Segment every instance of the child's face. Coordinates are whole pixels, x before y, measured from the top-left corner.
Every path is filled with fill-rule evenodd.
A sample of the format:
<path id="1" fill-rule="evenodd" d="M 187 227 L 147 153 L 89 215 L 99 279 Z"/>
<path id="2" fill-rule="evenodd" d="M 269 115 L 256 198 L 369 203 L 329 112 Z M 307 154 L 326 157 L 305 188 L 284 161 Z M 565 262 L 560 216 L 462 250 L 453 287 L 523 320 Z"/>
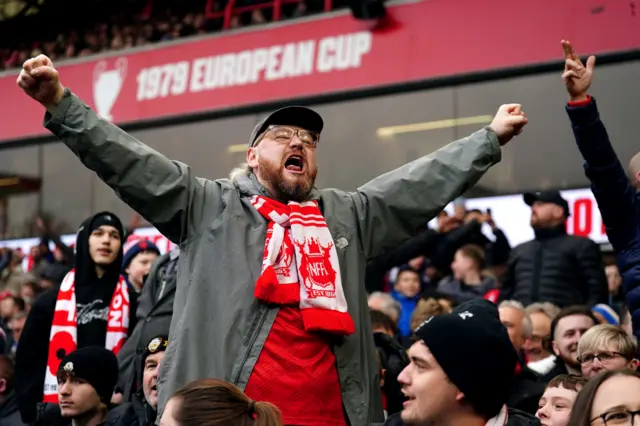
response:
<path id="1" fill-rule="evenodd" d="M 419 293 L 420 289 L 420 278 L 417 272 L 409 270 L 404 270 L 397 277 L 395 286 L 395 290 L 404 296 L 408 298 L 414 297 Z"/>
<path id="2" fill-rule="evenodd" d="M 134 257 L 125 271 L 129 278 L 130 282 L 140 288 L 142 287 L 144 278 L 149 272 L 152 264 L 158 256 L 154 251 L 143 251 Z"/>
<path id="3" fill-rule="evenodd" d="M 567 426 L 571 412 L 577 393 L 577 392 L 561 387 L 547 388 L 544 393 L 539 402 L 539 407 L 536 413 L 536 417 L 540 419 L 542 424 L 546 426 Z"/>

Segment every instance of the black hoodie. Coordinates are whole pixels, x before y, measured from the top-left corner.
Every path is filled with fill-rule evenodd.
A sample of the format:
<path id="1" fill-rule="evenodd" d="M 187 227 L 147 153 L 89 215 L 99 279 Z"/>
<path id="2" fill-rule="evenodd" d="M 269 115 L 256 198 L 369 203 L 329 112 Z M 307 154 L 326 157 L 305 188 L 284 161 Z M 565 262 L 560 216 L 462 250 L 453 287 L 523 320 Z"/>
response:
<path id="1" fill-rule="evenodd" d="M 106 339 L 106 316 L 119 277 L 123 254 L 121 248 L 117 258 L 108 268 L 102 278 L 98 279 L 95 270 L 95 265 L 89 253 L 89 238 L 94 221 L 104 215 L 110 214 L 115 220 L 117 226 L 123 236 L 122 225 L 115 215 L 103 211 L 84 221 L 79 229 L 76 240 L 75 289 L 77 308 L 77 347 L 104 346 Z M 42 401 L 44 380 L 47 365 L 50 334 L 58 293 L 58 286 L 46 291 L 35 300 L 24 327 L 16 354 L 15 381 L 19 407 L 23 422 L 28 423 L 35 422 L 37 415 L 37 404 Z M 135 292 L 129 291 L 130 300 L 129 333 L 134 329 L 136 321 L 137 298 Z"/>

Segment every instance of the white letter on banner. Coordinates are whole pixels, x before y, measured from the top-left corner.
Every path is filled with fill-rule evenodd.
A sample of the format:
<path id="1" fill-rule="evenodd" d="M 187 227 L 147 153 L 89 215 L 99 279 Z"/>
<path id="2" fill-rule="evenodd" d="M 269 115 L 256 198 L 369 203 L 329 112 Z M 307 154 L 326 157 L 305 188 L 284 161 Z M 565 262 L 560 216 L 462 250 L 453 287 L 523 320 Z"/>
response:
<path id="1" fill-rule="evenodd" d="M 276 45 L 278 46 L 273 46 L 269 49 L 267 65 L 265 76 L 265 80 L 272 80 L 280 78 L 280 76 L 278 72 L 278 68 L 280 60 L 279 56 L 282 50 L 282 46 Z"/>
<path id="2" fill-rule="evenodd" d="M 268 53 L 266 49 L 261 48 L 253 51 L 253 63 L 252 72 L 250 80 L 253 83 L 257 82 L 260 78 L 261 73 L 266 69 Z"/>
<path id="3" fill-rule="evenodd" d="M 204 74 L 204 68 L 208 58 L 198 58 L 193 61 L 192 74 L 190 84 L 190 92 L 199 92 L 204 89 L 204 85 L 202 81 Z"/>
<path id="4" fill-rule="evenodd" d="M 296 76 L 304 75 L 308 75 L 312 73 L 314 64 L 315 42 L 313 39 L 308 41 L 300 42 L 298 45 L 298 54 L 296 70 Z"/>
<path id="5" fill-rule="evenodd" d="M 250 51 L 243 51 L 238 54 L 237 58 L 236 71 L 236 84 L 240 85 L 244 85 L 248 83 L 252 72 L 252 56 Z"/>
<path id="6" fill-rule="evenodd" d="M 326 37 L 320 41 L 319 46 L 318 53 L 317 68 L 318 72 L 330 72 L 333 67 L 333 61 L 332 54 L 335 50 L 336 40 L 332 37 Z"/>
<path id="7" fill-rule="evenodd" d="M 372 47 L 372 39 L 373 37 L 371 32 L 361 32 L 354 34 L 355 40 L 355 47 L 354 52 L 355 56 L 352 65 L 355 69 L 361 66 L 362 56 L 370 52 Z"/>
<path id="8" fill-rule="evenodd" d="M 236 54 L 225 54 L 221 59 L 221 70 L 220 87 L 225 87 L 234 85 L 235 73 L 235 62 Z"/>
<path id="9" fill-rule="evenodd" d="M 295 76 L 296 49 L 296 45 L 292 43 L 287 43 L 284 47 L 280 64 L 280 77 L 283 78 L 291 76 Z"/>

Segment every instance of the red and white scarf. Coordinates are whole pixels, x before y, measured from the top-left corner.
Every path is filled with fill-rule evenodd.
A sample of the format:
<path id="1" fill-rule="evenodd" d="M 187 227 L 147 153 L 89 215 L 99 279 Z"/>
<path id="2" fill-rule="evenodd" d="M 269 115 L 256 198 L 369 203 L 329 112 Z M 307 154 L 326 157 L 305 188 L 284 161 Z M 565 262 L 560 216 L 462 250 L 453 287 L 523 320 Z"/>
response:
<path id="1" fill-rule="evenodd" d="M 347 305 L 343 290 L 337 252 L 330 232 L 316 202 L 312 201 L 299 203 L 291 200 L 287 205 L 262 196 L 253 196 L 251 202 L 259 213 L 269 221 L 265 245 L 261 276 L 257 281 L 254 294 L 256 298 L 265 302 L 283 305 L 298 304 L 306 331 L 323 331 L 341 335 L 348 335 L 355 332 L 355 326 L 347 310 Z"/>
<path id="2" fill-rule="evenodd" d="M 53 403 L 58 403 L 58 393 L 57 372 L 62 358 L 77 349 L 77 319 L 75 289 L 75 271 L 71 270 L 65 277 L 58 292 L 53 321 L 51 327 L 47 367 L 45 375 L 44 392 L 44 402 Z M 129 317 L 129 293 L 125 280 L 120 276 L 109 307 L 105 347 L 117 354 L 123 345 L 128 335 Z"/>

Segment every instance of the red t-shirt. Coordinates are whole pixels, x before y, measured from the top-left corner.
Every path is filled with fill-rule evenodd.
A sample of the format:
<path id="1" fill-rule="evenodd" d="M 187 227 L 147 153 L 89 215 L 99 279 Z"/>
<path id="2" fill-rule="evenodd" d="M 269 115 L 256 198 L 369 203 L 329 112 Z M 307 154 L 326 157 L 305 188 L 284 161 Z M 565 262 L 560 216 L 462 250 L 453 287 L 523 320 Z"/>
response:
<path id="1" fill-rule="evenodd" d="M 281 307 L 250 377 L 244 393 L 256 401 L 266 401 L 275 405 L 281 410 L 285 425 L 308 426 L 337 425 L 346 426 L 342 403 L 341 391 L 336 366 L 335 357 L 326 338 L 320 334 L 308 332 L 304 329 L 299 307 Z"/>

